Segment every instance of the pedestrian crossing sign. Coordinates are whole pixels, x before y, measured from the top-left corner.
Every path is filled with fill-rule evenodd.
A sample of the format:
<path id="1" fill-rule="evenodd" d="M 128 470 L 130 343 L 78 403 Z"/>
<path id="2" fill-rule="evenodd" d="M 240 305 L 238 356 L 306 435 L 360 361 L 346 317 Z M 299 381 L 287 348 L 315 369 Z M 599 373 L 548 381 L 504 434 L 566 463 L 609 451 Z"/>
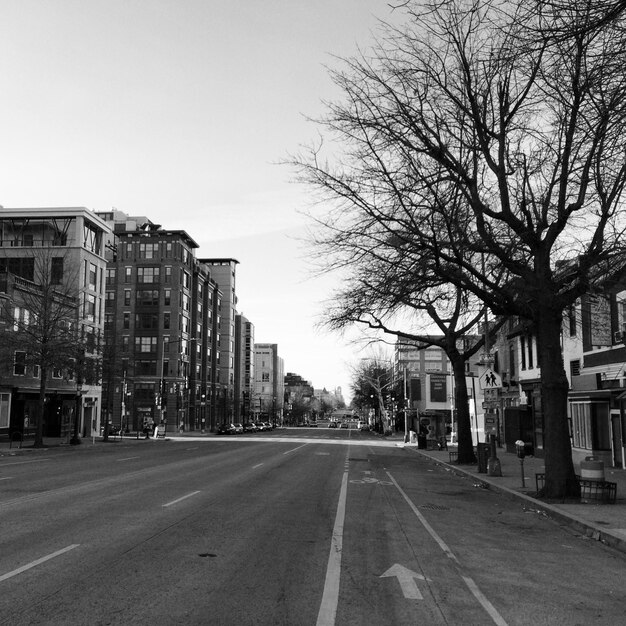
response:
<path id="1" fill-rule="evenodd" d="M 488 368 L 479 378 L 480 389 L 498 389 L 502 388 L 502 380 L 499 374 Z"/>

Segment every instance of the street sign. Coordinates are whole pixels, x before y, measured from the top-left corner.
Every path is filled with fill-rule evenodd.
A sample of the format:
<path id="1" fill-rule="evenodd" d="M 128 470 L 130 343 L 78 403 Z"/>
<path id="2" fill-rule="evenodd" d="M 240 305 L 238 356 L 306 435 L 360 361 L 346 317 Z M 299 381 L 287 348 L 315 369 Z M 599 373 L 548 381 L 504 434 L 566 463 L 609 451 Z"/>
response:
<path id="1" fill-rule="evenodd" d="M 492 370 L 493 369 L 488 368 L 479 378 L 480 388 L 484 390 L 489 389 L 497 389 L 502 388 L 502 381 L 500 375 Z"/>

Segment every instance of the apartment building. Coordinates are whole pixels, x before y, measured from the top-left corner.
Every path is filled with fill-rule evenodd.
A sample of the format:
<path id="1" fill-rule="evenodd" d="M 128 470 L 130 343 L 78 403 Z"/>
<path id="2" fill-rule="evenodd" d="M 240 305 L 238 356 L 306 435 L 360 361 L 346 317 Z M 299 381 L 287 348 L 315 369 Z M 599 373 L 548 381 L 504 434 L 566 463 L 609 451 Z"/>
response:
<path id="1" fill-rule="evenodd" d="M 234 370 L 235 374 L 234 383 L 234 421 L 243 423 L 251 421 L 254 417 L 251 411 L 251 401 L 254 384 L 254 326 L 245 316 L 239 314 L 235 315 L 235 357 Z"/>
<path id="2" fill-rule="evenodd" d="M 202 258 L 197 261 L 210 275 L 217 285 L 221 294 L 219 301 L 219 316 L 217 322 L 217 339 L 218 353 L 215 390 L 216 394 L 214 400 L 217 413 L 218 423 L 229 423 L 234 421 L 235 411 L 235 320 L 237 312 L 236 275 L 236 268 L 239 263 L 235 258 Z"/>
<path id="3" fill-rule="evenodd" d="M 251 406 L 254 414 L 263 420 L 268 419 L 281 425 L 284 409 L 285 391 L 284 361 L 278 354 L 278 345 L 267 343 L 254 343 L 254 388 L 251 400 Z"/>
<path id="4" fill-rule="evenodd" d="M 43 436 L 90 436 L 99 431 L 101 412 L 100 368 L 104 326 L 104 281 L 106 265 L 105 245 L 111 229 L 98 215 L 83 207 L 45 207 L 41 208 L 0 208 L 0 297 L 5 315 L 13 316 L 14 324 L 8 324 L 5 316 L 2 332 L 13 333 L 42 315 L 37 303 L 48 301 L 62 319 L 54 322 L 56 333 L 60 328 L 76 342 L 76 356 L 67 359 L 67 341 L 58 343 L 57 353 L 47 357 L 45 364 L 35 355 L 28 353 L 32 346 L 1 356 L 10 363 L 0 374 L 0 433 L 32 434 L 41 410 L 39 395 L 43 381 L 45 389 L 45 400 L 43 418 Z"/>
<path id="5" fill-rule="evenodd" d="M 196 260 L 195 251 L 199 245 L 183 230 L 166 230 L 145 217 L 130 216 L 118 211 L 99 213 L 104 221 L 111 224 L 114 237 L 109 243 L 107 257 L 105 324 L 106 328 L 106 367 L 103 385 L 108 419 L 116 426 L 135 431 L 141 430 L 146 422 L 163 423 L 167 429 L 185 430 L 212 429 L 217 422 L 219 410 L 218 399 L 219 326 L 221 293 L 208 268 Z"/>

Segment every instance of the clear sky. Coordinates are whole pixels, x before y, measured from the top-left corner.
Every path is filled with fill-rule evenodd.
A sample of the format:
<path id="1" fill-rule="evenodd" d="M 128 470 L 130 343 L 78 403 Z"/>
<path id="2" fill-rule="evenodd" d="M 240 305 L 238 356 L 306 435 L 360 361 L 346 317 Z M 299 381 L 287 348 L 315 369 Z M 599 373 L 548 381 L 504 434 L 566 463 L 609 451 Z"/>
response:
<path id="1" fill-rule="evenodd" d="M 168 229 L 183 229 L 200 245 L 196 256 L 237 258 L 239 309 L 255 326 L 256 342 L 277 343 L 287 371 L 299 373 L 317 388 L 342 386 L 346 393 L 350 380 L 349 366 L 365 355 L 344 338 L 315 329 L 334 280 L 310 278 L 311 265 L 299 240 L 307 223 L 299 211 L 307 209 L 310 190 L 290 182 L 294 173 L 278 162 L 316 138 L 318 128 L 304 117 L 320 115 L 323 100 L 336 96 L 325 65 L 336 66 L 333 55 L 346 57 L 370 43 L 379 18 L 387 20 L 396 15 L 384 0 L 3 0 L 0 24 L 0 181 L 0 205 L 8 207 L 47 206 L 81 206 L 100 211 L 115 208 L 132 215 L 144 215 Z"/>

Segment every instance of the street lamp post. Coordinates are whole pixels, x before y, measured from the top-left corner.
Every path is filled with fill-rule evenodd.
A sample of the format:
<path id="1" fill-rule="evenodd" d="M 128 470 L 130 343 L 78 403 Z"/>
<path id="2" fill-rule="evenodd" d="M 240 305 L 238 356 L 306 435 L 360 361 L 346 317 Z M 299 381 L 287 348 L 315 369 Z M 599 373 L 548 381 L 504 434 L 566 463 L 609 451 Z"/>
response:
<path id="1" fill-rule="evenodd" d="M 190 343 L 197 341 L 197 338 L 182 338 L 174 341 L 170 341 L 168 336 L 163 336 L 162 341 L 161 359 L 160 368 L 160 422 L 163 424 L 166 432 L 167 426 L 167 399 L 166 388 L 165 365 L 165 346 L 168 345 L 168 352 L 170 345 L 177 345 L 187 341 Z"/>
<path id="2" fill-rule="evenodd" d="M 79 379 L 76 385 L 75 407 L 74 430 L 73 436 L 70 440 L 70 445 L 78 445 L 82 443 L 79 437 L 79 425 L 81 405 L 82 391 L 82 383 Z"/>

